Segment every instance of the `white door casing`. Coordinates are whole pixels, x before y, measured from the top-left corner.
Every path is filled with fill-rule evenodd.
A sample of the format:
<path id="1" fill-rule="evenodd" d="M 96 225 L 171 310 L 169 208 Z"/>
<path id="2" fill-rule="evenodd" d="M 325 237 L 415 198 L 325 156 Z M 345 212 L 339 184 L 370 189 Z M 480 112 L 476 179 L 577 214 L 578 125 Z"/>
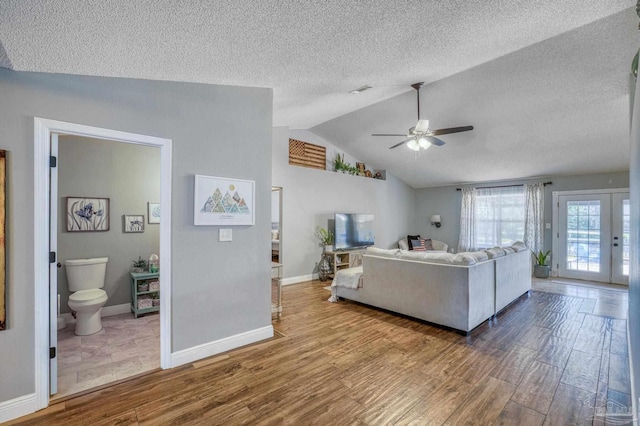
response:
<path id="1" fill-rule="evenodd" d="M 172 140 L 162 138 L 34 117 L 34 212 L 49 212 L 57 202 L 50 197 L 51 180 L 49 162 L 51 154 L 51 138 L 54 133 L 75 135 L 160 148 L 161 154 L 161 192 L 160 199 L 162 220 L 160 224 L 160 268 L 163 277 L 160 284 L 161 299 L 160 316 L 160 341 L 161 369 L 171 368 L 171 287 L 172 283 L 171 262 L 171 167 Z M 34 214 L 34 313 L 35 335 L 35 402 L 36 410 L 45 408 L 49 405 L 50 385 L 50 367 L 49 348 L 51 328 L 51 320 L 55 321 L 56 310 L 52 310 L 50 282 L 51 266 L 49 261 L 50 237 L 54 227 L 49 219 L 49 214 Z M 55 289 L 57 307 L 57 285 Z"/>
<path id="2" fill-rule="evenodd" d="M 628 228 L 626 235 L 626 245 L 624 245 L 624 202 L 629 199 L 627 188 L 614 189 L 553 192 L 553 207 L 552 226 L 553 236 L 552 251 L 553 255 L 552 276 L 622 284 L 628 284 L 628 271 L 625 277 L 623 268 L 624 252 L 628 253 Z"/>
<path id="3" fill-rule="evenodd" d="M 57 288 L 57 227 L 58 209 L 57 210 L 58 179 L 57 166 L 50 165 L 49 169 L 50 175 L 50 191 L 49 222 L 50 226 L 49 239 L 49 251 L 56 254 L 56 257 L 49 264 L 49 347 L 53 349 L 53 357 L 50 358 L 49 375 L 50 387 L 50 396 L 57 393 L 57 313 L 58 307 Z M 50 156 L 57 159 L 58 155 L 58 134 L 54 133 L 51 136 Z"/>
<path id="4" fill-rule="evenodd" d="M 611 283 L 629 285 L 629 265 L 630 260 L 629 256 L 630 246 L 630 194 L 628 193 L 618 193 L 612 194 L 612 258 Z"/>

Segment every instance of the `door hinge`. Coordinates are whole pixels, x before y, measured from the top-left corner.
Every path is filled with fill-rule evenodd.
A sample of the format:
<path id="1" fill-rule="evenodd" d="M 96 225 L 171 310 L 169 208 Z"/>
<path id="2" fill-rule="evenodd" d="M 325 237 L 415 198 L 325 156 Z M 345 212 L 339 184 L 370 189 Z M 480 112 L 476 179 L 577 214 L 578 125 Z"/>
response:
<path id="1" fill-rule="evenodd" d="M 56 261 L 56 252 L 50 252 L 49 255 L 49 262 L 51 263 L 55 263 Z"/>
<path id="2" fill-rule="evenodd" d="M 53 156 L 50 156 L 50 167 L 54 168 L 55 167 L 57 166 L 57 157 Z"/>
<path id="3" fill-rule="evenodd" d="M 52 359 L 56 357 L 56 348 L 54 347 L 50 347 L 50 351 L 49 353 L 50 359 Z"/>
<path id="4" fill-rule="evenodd" d="M 559 231 L 557 234 L 557 238 L 559 238 Z"/>

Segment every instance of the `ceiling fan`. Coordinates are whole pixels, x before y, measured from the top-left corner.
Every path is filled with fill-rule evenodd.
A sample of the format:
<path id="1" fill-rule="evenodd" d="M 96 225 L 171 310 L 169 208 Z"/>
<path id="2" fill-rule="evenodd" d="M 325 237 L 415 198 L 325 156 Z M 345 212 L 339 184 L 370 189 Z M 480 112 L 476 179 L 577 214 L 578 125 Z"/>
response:
<path id="1" fill-rule="evenodd" d="M 417 102 L 418 122 L 414 127 L 410 128 L 407 134 L 372 134 L 372 136 L 405 136 L 406 139 L 390 147 L 392 149 L 407 143 L 407 147 L 415 151 L 422 149 L 426 150 L 432 145 L 441 146 L 446 143 L 436 136 L 473 130 L 473 126 L 466 126 L 433 130 L 429 129 L 429 120 L 420 119 L 420 99 L 419 92 L 424 83 L 420 82 L 410 85 L 416 90 L 417 96 Z"/>

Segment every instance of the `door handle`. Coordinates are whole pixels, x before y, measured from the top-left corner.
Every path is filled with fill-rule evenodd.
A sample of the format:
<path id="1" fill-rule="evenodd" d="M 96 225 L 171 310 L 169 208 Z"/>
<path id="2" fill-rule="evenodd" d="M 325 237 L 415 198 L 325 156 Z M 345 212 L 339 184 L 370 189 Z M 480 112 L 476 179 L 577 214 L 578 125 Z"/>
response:
<path id="1" fill-rule="evenodd" d="M 614 247 L 618 247 L 620 245 L 618 243 L 614 243 L 613 245 Z"/>
<path id="2" fill-rule="evenodd" d="M 618 240 L 620 238 L 616 236 L 612 238 L 615 240 Z"/>
<path id="3" fill-rule="evenodd" d="M 56 266 L 58 267 L 56 268 L 61 268 L 61 266 L 62 266 L 60 262 L 58 262 Z"/>

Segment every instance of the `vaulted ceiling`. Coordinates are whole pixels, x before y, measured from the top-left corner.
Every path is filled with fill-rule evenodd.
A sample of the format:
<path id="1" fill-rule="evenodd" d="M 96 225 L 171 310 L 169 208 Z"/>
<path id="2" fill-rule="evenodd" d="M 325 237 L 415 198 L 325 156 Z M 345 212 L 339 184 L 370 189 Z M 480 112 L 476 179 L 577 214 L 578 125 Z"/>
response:
<path id="1" fill-rule="evenodd" d="M 541 0 L 537 1 L 459 0 L 442 2 L 418 0 L 304 2 L 287 0 L 215 2 L 209 1 L 131 0 L 4 0 L 0 2 L 0 66 L 14 70 L 167 80 L 274 88 L 274 126 L 308 129 L 376 168 L 385 168 L 415 187 L 560 174 L 598 173 L 628 169 L 629 75 L 631 61 L 640 44 L 633 0 Z M 472 124 L 474 131 L 440 137 L 448 144 L 432 148 L 415 158 L 413 152 L 403 147 L 387 150 L 402 138 L 370 137 L 371 133 L 403 133 L 416 123 L 415 93 L 409 84 L 425 81 L 421 94 L 422 118 L 429 118 L 432 129 Z M 367 83 L 373 88 L 355 96 L 347 92 Z"/>

